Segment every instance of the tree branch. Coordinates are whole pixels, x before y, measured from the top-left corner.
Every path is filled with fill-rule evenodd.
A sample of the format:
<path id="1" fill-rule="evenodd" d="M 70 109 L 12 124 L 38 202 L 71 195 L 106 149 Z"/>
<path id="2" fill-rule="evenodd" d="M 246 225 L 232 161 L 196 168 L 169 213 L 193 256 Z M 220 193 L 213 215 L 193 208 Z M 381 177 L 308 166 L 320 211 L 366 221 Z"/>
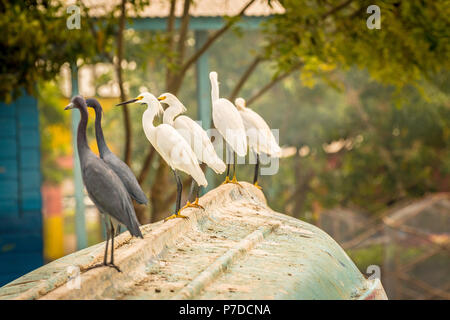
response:
<path id="1" fill-rule="evenodd" d="M 124 41 L 123 37 L 124 33 L 126 16 L 126 0 L 122 0 L 120 6 L 121 14 L 119 20 L 119 28 L 117 36 L 117 55 L 116 72 L 120 91 L 120 95 L 121 101 L 127 100 L 123 84 L 123 77 L 121 65 L 123 59 L 124 51 Z M 130 165 L 131 159 L 131 143 L 132 135 L 130 115 L 129 113 L 128 106 L 123 106 L 122 110 L 124 119 L 125 133 L 125 141 L 124 162 L 128 165 Z"/>
<path id="2" fill-rule="evenodd" d="M 261 56 L 256 56 L 256 57 L 243 74 L 234 88 L 231 94 L 230 95 L 228 100 L 233 101 L 236 99 L 240 91 L 250 76 L 254 71 L 258 65 L 263 59 Z"/>
<path id="3" fill-rule="evenodd" d="M 259 98 L 276 84 L 282 80 L 283 80 L 292 73 L 298 69 L 304 64 L 300 63 L 292 68 L 292 69 L 280 75 L 273 79 L 250 98 L 246 101 L 246 105 L 248 106 L 252 103 Z"/>
<path id="4" fill-rule="evenodd" d="M 185 0 L 184 3 L 182 20 L 179 33 L 178 48 L 177 47 L 178 56 L 177 60 L 178 64 L 181 64 L 183 60 L 186 46 L 185 43 L 187 35 L 189 24 L 190 17 L 189 15 L 189 11 L 191 0 Z"/>
<path id="5" fill-rule="evenodd" d="M 167 24 L 168 44 L 168 52 L 169 54 L 167 58 L 168 60 L 168 66 L 166 73 L 166 86 L 168 86 L 171 80 L 171 76 L 170 67 L 172 65 L 173 61 L 172 54 L 174 43 L 174 39 L 175 17 L 175 10 L 176 0 L 171 0 L 170 4 L 170 8 L 169 15 L 167 20 Z"/>
<path id="6" fill-rule="evenodd" d="M 170 5 L 170 10 L 167 22 L 167 31 L 169 35 L 169 43 L 173 44 L 173 33 L 175 25 L 175 10 L 176 0 L 171 0 Z"/>
<path id="7" fill-rule="evenodd" d="M 340 10 L 348 6 L 354 0 L 347 0 L 342 3 L 338 5 L 337 6 L 332 8 L 321 16 L 322 19 L 324 19 Z"/>
<path id="8" fill-rule="evenodd" d="M 250 0 L 241 10 L 237 15 L 232 18 L 220 29 L 215 32 L 206 40 L 205 44 L 186 61 L 182 67 L 179 73 L 183 75 L 190 66 L 197 61 L 200 56 L 224 33 L 229 29 L 236 23 L 237 19 L 241 17 L 249 7 L 253 4 L 255 0 Z"/>
<path id="9" fill-rule="evenodd" d="M 96 41 L 96 48 L 99 54 L 104 56 L 108 61 L 109 63 L 113 64 L 113 58 L 109 53 L 104 50 L 104 48 L 100 42 L 100 39 L 98 34 L 96 30 L 95 31 L 95 26 L 93 25 L 92 20 L 89 14 L 89 8 L 85 6 L 83 2 L 81 1 L 79 2 L 86 14 L 86 19 L 88 23 L 89 29 L 93 37 Z"/>
<path id="10" fill-rule="evenodd" d="M 152 161 L 153 161 L 155 153 L 155 148 L 152 146 L 150 146 L 150 150 L 144 160 L 144 162 L 137 180 L 138 180 L 139 184 L 143 184 L 142 183 L 146 178 L 149 173 Z"/>

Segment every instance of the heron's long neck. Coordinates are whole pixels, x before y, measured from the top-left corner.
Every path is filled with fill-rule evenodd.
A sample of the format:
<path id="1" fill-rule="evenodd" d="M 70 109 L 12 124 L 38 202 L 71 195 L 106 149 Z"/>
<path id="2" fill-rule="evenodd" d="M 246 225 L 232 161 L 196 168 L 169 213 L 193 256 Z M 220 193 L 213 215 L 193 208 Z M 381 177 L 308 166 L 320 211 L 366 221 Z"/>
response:
<path id="1" fill-rule="evenodd" d="M 212 101 L 215 101 L 219 99 L 219 85 L 217 81 L 218 80 L 212 80 L 211 83 L 211 95 Z"/>
<path id="2" fill-rule="evenodd" d="M 90 150 L 87 140 L 86 130 L 87 126 L 88 118 L 88 113 L 86 107 L 82 108 L 79 109 L 81 116 L 81 117 L 80 121 L 78 125 L 77 136 L 77 144 L 78 152 L 80 159 Z"/>
<path id="3" fill-rule="evenodd" d="M 174 118 L 182 112 L 182 106 L 181 106 L 177 104 L 174 104 L 172 105 L 164 111 L 163 118 L 163 123 L 171 125 L 175 124 L 174 123 Z"/>
<path id="4" fill-rule="evenodd" d="M 96 136 L 97 144 L 100 154 L 100 156 L 103 156 L 103 154 L 109 151 L 110 151 L 105 141 L 101 124 L 102 116 L 102 111 L 98 109 L 95 109 L 96 116 L 95 125 L 95 132 Z"/>

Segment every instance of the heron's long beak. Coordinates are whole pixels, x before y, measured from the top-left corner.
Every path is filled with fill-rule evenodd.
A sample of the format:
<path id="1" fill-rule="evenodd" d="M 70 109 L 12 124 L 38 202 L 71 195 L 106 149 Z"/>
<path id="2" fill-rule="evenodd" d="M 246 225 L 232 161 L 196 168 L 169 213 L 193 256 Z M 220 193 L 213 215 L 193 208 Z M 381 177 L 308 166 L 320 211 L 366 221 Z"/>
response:
<path id="1" fill-rule="evenodd" d="M 127 100 L 129 101 L 122 102 L 118 104 L 115 105 L 118 106 L 119 106 L 128 104 L 133 103 L 137 101 L 139 101 L 139 99 L 135 98 L 136 99 Z"/>
<path id="2" fill-rule="evenodd" d="M 65 110 L 73 109 L 74 108 L 74 104 L 72 102 L 68 104 L 64 109 Z"/>

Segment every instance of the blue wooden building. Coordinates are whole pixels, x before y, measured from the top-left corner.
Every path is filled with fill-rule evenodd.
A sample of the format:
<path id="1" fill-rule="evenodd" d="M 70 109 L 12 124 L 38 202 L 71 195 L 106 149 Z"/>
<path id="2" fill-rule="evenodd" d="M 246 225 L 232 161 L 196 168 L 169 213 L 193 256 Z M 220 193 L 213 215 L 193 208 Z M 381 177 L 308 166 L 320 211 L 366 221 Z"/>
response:
<path id="1" fill-rule="evenodd" d="M 40 143 L 37 99 L 25 95 L 10 104 L 0 103 L 0 286 L 42 265 L 43 258 L 41 199 Z"/>

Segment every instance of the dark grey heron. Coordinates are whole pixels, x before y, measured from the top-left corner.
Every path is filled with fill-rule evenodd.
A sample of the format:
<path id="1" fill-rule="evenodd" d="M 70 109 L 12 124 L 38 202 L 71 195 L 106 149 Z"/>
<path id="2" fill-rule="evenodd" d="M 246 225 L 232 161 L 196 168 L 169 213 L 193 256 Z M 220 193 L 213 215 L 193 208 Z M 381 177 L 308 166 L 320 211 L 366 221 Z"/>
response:
<path id="1" fill-rule="evenodd" d="M 93 153 L 89 146 L 87 141 L 86 130 L 88 119 L 88 113 L 85 101 L 81 96 L 74 96 L 69 105 L 65 107 L 65 110 L 76 108 L 80 111 L 81 117 L 78 127 L 77 134 L 77 147 L 81 168 L 83 181 L 89 196 L 99 210 L 105 217 L 106 225 L 108 220 L 110 228 L 107 228 L 107 238 L 104 256 L 103 264 L 96 265 L 88 269 L 100 266 L 109 266 L 114 268 L 120 272 L 120 270 L 114 263 L 114 238 L 116 228 L 121 225 L 125 225 L 132 236 L 143 238 L 135 212 L 133 207 L 131 198 L 121 180 L 107 164 Z M 107 263 L 108 244 L 110 236 L 112 240 L 111 254 L 110 263 Z"/>
<path id="2" fill-rule="evenodd" d="M 86 105 L 94 109 L 96 114 L 95 127 L 96 140 L 101 159 L 113 170 L 122 181 L 130 196 L 140 204 L 147 204 L 148 200 L 145 194 L 141 188 L 135 176 L 129 167 L 113 153 L 109 149 L 105 141 L 101 124 L 102 118 L 102 107 L 96 98 L 86 99 Z"/>

